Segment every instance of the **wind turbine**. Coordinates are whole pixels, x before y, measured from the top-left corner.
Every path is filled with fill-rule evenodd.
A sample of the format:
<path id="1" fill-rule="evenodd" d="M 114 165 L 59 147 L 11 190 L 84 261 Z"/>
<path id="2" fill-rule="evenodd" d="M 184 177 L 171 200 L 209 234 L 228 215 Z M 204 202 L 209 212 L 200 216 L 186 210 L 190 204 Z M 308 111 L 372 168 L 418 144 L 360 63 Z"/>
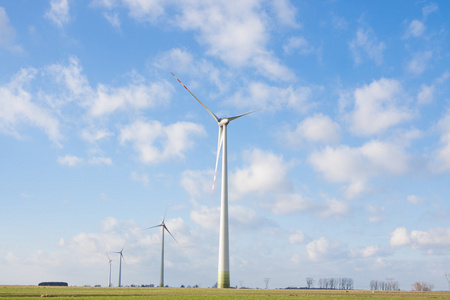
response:
<path id="1" fill-rule="evenodd" d="M 167 205 L 165 213 L 161 223 L 157 225 L 143 229 L 145 230 L 158 227 L 161 227 L 162 235 L 161 257 L 160 279 L 160 287 L 164 287 L 164 231 L 166 230 L 172 237 L 179 246 L 179 244 L 178 243 L 167 227 L 164 221 L 165 221 L 165 219 L 167 211 L 170 201 L 169 201 Z"/>
<path id="2" fill-rule="evenodd" d="M 116 253 L 120 254 L 119 272 L 119 276 L 118 287 L 121 287 L 121 274 L 122 258 L 124 261 L 123 252 L 124 248 L 122 248 L 122 250 L 118 252 L 114 252 L 112 253 Z"/>
<path id="3" fill-rule="evenodd" d="M 107 256 L 109 261 L 109 276 L 108 283 L 108 287 L 111 287 L 111 264 L 113 260 L 112 261 L 108 254 L 107 252 Z"/>
<path id="4" fill-rule="evenodd" d="M 231 121 L 251 113 L 264 109 L 262 108 L 232 117 L 220 118 L 218 117 L 205 106 L 173 73 L 171 73 L 177 80 L 206 110 L 214 119 L 218 123 L 219 129 L 216 161 L 212 191 L 213 192 L 214 188 L 220 152 L 223 143 L 222 168 L 221 204 L 220 219 L 219 253 L 218 270 L 218 279 L 217 288 L 230 288 L 229 255 L 229 247 L 228 214 L 228 191 L 227 168 L 227 126 Z"/>

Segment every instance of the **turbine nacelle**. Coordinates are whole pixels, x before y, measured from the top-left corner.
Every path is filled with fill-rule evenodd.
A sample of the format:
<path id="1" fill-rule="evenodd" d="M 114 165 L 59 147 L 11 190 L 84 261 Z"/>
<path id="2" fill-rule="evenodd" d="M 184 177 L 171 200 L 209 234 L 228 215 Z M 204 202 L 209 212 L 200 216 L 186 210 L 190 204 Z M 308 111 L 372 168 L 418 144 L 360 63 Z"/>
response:
<path id="1" fill-rule="evenodd" d="M 231 121 L 227 118 L 223 118 L 225 119 L 219 119 L 219 123 L 218 121 L 219 126 L 229 125 L 227 124 Z"/>

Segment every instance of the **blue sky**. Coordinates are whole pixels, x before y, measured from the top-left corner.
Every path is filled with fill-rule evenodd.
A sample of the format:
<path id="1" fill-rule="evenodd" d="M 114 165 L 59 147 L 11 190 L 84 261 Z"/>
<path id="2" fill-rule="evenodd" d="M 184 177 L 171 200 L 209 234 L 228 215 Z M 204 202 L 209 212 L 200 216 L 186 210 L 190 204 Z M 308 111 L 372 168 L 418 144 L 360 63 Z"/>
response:
<path id="1" fill-rule="evenodd" d="M 169 73 L 173 73 L 219 117 L 239 114 L 262 107 L 273 107 L 236 120 L 228 126 L 228 144 L 231 286 L 265 287 L 264 278 L 270 278 L 269 287 L 306 286 L 305 278 L 352 277 L 355 288 L 368 289 L 370 281 L 394 278 L 405 291 L 416 281 L 430 282 L 440 291 L 448 288 L 444 273 L 450 271 L 449 173 L 450 169 L 450 89 L 449 25 L 450 5 L 445 1 L 278 1 L 115 0 L 53 1 L 0 1 L 0 270 L 0 284 L 36 284 L 42 281 L 66 281 L 72 285 L 107 285 L 108 263 L 106 253 L 124 248 L 123 284 L 155 284 L 159 282 L 160 230 L 141 230 L 160 223 L 169 200 L 166 223 L 180 245 L 167 238 L 165 283 L 171 286 L 190 285 L 211 286 L 217 281 L 217 270 L 220 182 L 211 196 L 218 128 L 214 120 Z M 113 284 L 118 280 L 118 254 L 112 254 Z"/>

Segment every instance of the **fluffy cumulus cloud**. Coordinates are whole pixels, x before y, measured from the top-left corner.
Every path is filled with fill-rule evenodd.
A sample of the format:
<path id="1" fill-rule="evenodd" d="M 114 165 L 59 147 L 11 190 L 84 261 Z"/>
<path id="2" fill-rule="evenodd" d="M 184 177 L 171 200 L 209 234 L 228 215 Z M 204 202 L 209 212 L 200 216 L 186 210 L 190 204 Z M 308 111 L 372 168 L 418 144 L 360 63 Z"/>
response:
<path id="1" fill-rule="evenodd" d="M 53 22 L 59 27 L 64 27 L 62 26 L 69 22 L 70 18 L 69 13 L 69 4 L 68 0 L 51 0 L 49 10 L 45 13 L 45 17 L 52 21 Z"/>
<path id="2" fill-rule="evenodd" d="M 168 101 L 170 95 L 167 82 L 159 82 L 157 83 L 151 83 L 150 85 L 138 84 L 131 84 L 127 86 L 118 88 L 106 86 L 101 84 L 97 87 L 96 96 L 91 106 L 90 113 L 94 116 L 100 116 L 110 114 L 120 109 L 134 109 L 138 110 L 142 109 L 151 108 L 161 103 Z"/>
<path id="3" fill-rule="evenodd" d="M 391 234 L 390 243 L 391 247 L 397 247 L 408 246 L 414 249 L 424 249 L 430 252 L 437 249 L 448 248 L 450 245 L 450 228 L 432 228 L 427 231 L 412 230 L 410 233 L 405 227 L 397 227 Z"/>
<path id="4" fill-rule="evenodd" d="M 366 57 L 374 61 L 377 65 L 381 65 L 383 58 L 383 52 L 386 47 L 383 42 L 379 42 L 372 29 L 363 29 L 361 28 L 357 30 L 355 38 L 350 42 L 350 50 L 352 51 L 355 63 L 358 64 L 362 63 L 365 57 Z"/>
<path id="5" fill-rule="evenodd" d="M 405 152 L 404 148 L 394 143 L 373 140 L 357 148 L 352 148 L 344 145 L 333 148 L 329 146 L 322 150 L 314 152 L 309 156 L 308 160 L 312 165 L 316 171 L 321 172 L 326 179 L 332 182 L 348 182 L 347 197 L 352 198 L 357 196 L 367 188 L 366 186 L 368 179 L 381 174 L 390 174 L 397 175 L 402 174 L 408 170 L 409 166 L 410 156 Z"/>
<path id="6" fill-rule="evenodd" d="M 329 117 L 322 114 L 317 114 L 313 116 L 308 118 L 297 124 L 295 130 L 291 131 L 285 131 L 284 137 L 288 144 L 293 145 L 298 145 L 303 143 L 301 142 L 306 141 L 314 143 L 337 144 L 340 140 L 341 135 L 341 131 L 340 126 Z"/>
<path id="7" fill-rule="evenodd" d="M 289 164 L 285 162 L 281 156 L 278 156 L 270 152 L 263 151 L 259 149 L 254 149 L 249 151 L 245 152 L 244 157 L 246 164 L 243 168 L 238 169 L 232 173 L 229 180 L 236 197 L 240 197 L 246 194 L 255 192 L 258 193 L 264 193 L 270 191 L 280 191 L 285 190 L 290 187 L 291 183 L 286 177 L 287 172 L 289 168 Z"/>
<path id="8" fill-rule="evenodd" d="M 326 258 L 335 257 L 339 256 L 341 252 L 339 249 L 339 245 L 335 242 L 329 240 L 322 236 L 321 238 L 314 240 L 307 244 L 306 248 L 309 259 L 313 261 L 319 261 Z"/>
<path id="9" fill-rule="evenodd" d="M 50 109 L 45 109 L 45 106 L 37 102 L 38 100 L 33 94 L 26 89 L 27 84 L 35 77 L 37 70 L 30 68 L 28 69 L 23 69 L 13 76 L 10 82 L 0 87 L 0 131 L 17 137 L 21 137 L 20 132 L 20 128 L 24 125 L 36 127 L 41 129 L 47 134 L 48 138 L 58 145 L 63 137 L 60 131 L 60 124 L 57 118 L 52 114 Z"/>
<path id="10" fill-rule="evenodd" d="M 389 128 L 411 119 L 412 115 L 407 108 L 400 105 L 406 97 L 402 91 L 402 88 L 399 82 L 393 79 L 387 79 L 383 78 L 355 90 L 353 94 L 354 98 L 354 109 L 350 116 L 351 122 L 351 130 L 355 133 L 364 136 L 382 133 Z"/>
<path id="11" fill-rule="evenodd" d="M 272 21 L 283 26 L 300 27 L 296 21 L 296 9 L 287 1 L 278 1 L 268 6 L 263 5 L 260 1 L 241 1 L 237 3 L 224 0 L 216 1 L 180 1 L 172 2 L 156 0 L 152 1 L 138 0 L 120 0 L 116 1 L 96 0 L 93 5 L 107 11 L 103 14 L 111 24 L 116 27 L 120 26 L 120 21 L 114 11 L 119 7 L 127 7 L 130 17 L 141 22 L 147 22 L 154 23 L 167 17 L 166 11 L 174 9 L 175 17 L 165 21 L 171 22 L 183 30 L 196 32 L 198 42 L 206 47 L 206 54 L 216 57 L 233 67 L 255 67 L 262 75 L 275 80 L 292 80 L 296 77 L 293 72 L 281 63 L 266 46 L 270 36 L 270 25 Z M 270 21 L 270 16 L 274 17 Z"/>
<path id="12" fill-rule="evenodd" d="M 207 45 L 209 54 L 216 56 L 233 65 L 239 65 L 246 64 L 249 59 L 256 53 L 262 51 L 264 45 L 267 41 L 266 26 L 265 21 L 258 13 L 258 1 L 244 1 L 237 3 L 231 3 L 228 1 L 217 1 L 213 2 L 196 2 L 184 8 L 178 18 L 178 22 L 183 30 L 198 30 L 200 33 L 199 41 Z"/>
<path id="13" fill-rule="evenodd" d="M 99 83 L 96 89 L 91 87 L 87 78 L 83 73 L 83 69 L 79 61 L 76 57 L 71 57 L 67 65 L 58 64 L 52 65 L 46 68 L 46 72 L 51 75 L 54 80 L 66 88 L 59 92 L 65 96 L 65 101 L 78 101 L 80 106 L 87 108 L 92 117 L 99 117 L 108 115 L 118 111 L 129 110 L 139 110 L 151 108 L 168 103 L 172 90 L 168 82 L 164 81 L 147 83 L 138 74 L 134 74 L 132 82 L 127 85 L 119 87 L 113 87 Z"/>
<path id="14" fill-rule="evenodd" d="M 192 137 L 205 135 L 205 131 L 203 127 L 194 123 L 188 122 L 179 122 L 165 126 L 161 123 L 157 121 L 151 121 L 147 122 L 141 121 L 135 121 L 135 122 L 122 128 L 119 137 L 121 144 L 131 143 L 133 147 L 138 154 L 139 160 L 145 163 L 154 163 L 166 160 L 172 158 L 184 158 L 184 152 L 193 146 L 193 142 Z"/>

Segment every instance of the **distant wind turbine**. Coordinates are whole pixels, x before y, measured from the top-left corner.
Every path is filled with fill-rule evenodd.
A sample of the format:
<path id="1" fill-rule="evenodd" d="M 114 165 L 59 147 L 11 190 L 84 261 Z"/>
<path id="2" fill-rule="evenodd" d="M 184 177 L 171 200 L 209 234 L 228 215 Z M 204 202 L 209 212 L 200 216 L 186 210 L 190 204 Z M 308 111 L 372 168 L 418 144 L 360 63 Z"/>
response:
<path id="1" fill-rule="evenodd" d="M 108 254 L 107 252 L 107 256 L 109 261 L 109 272 L 108 283 L 108 287 L 111 287 L 111 264 L 113 260 L 112 261 Z"/>
<path id="2" fill-rule="evenodd" d="M 165 213 L 161 223 L 158 225 L 157 225 L 143 229 L 145 230 L 158 227 L 161 227 L 162 235 L 161 257 L 160 279 L 160 287 L 164 287 L 164 231 L 166 230 L 172 237 L 179 246 L 179 244 L 178 243 L 167 227 L 165 223 L 165 219 L 167 211 L 170 201 L 169 201 L 167 205 Z"/>
<path id="3" fill-rule="evenodd" d="M 222 168 L 221 204 L 220 221 L 219 254 L 218 269 L 218 279 L 217 288 L 230 288 L 229 255 L 229 247 L 228 214 L 228 192 L 227 169 L 227 126 L 231 121 L 251 113 L 264 109 L 262 108 L 232 117 L 223 118 L 219 118 L 204 105 L 173 73 L 171 73 L 184 88 L 200 103 L 219 125 L 218 143 L 216 161 L 212 191 L 213 192 L 214 188 L 220 151 L 223 143 Z"/>
<path id="4" fill-rule="evenodd" d="M 124 248 L 122 248 L 122 250 L 118 252 L 114 252 L 112 253 L 116 253 L 120 254 L 119 272 L 119 276 L 118 287 L 121 287 L 121 274 L 122 258 L 124 261 L 123 252 Z"/>

